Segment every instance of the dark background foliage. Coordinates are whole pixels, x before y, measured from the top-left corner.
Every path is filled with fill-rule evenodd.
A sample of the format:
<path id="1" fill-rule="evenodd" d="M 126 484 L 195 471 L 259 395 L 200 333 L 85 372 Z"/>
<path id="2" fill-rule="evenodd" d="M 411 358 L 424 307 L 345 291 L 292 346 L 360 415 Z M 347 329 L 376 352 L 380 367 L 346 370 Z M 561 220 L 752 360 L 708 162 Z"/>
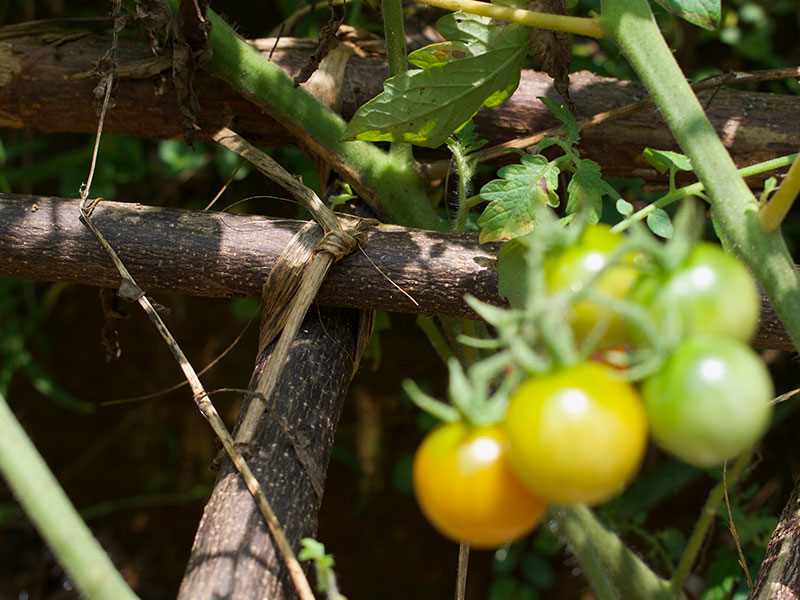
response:
<path id="1" fill-rule="evenodd" d="M 184 387 L 146 400 L 113 403 L 118 400 L 158 392 L 181 381 L 180 373 L 166 347 L 135 306 L 120 327 L 121 359 L 107 363 L 100 337 L 102 318 L 97 290 L 83 286 L 0 280 L 0 389 L 93 530 L 139 595 L 147 599 L 174 598 L 213 476 L 207 468 L 216 452 L 211 433 Z M 380 315 L 379 342 L 354 379 L 338 432 L 320 519 L 319 539 L 334 553 L 343 591 L 351 598 L 442 598 L 453 594 L 457 546 L 442 539 L 423 521 L 410 492 L 411 454 L 432 421 L 418 413 L 400 391 L 400 380 L 409 376 L 441 395 L 445 384 L 438 360 L 409 315 Z M 104 136 L 93 195 L 123 201 L 193 208 L 204 208 L 235 169 L 239 160 L 217 147 Z M 754 70 L 800 63 L 800 9 L 794 0 L 759 2 L 725 1 L 722 28 L 707 33 L 659 12 L 664 29 L 686 73 L 693 78 L 728 70 Z M 678 464 L 651 448 L 640 480 L 622 497 L 600 510 L 624 535 L 627 542 L 665 573 L 674 565 L 715 476 Z M 469 598 L 517 599 L 590 597 L 574 562 L 545 525 L 529 539 L 495 553 L 475 552 L 470 560 Z M 791 402 L 781 406 L 758 462 L 731 497 L 731 509 L 752 574 L 757 570 L 767 539 L 798 472 L 794 433 L 800 424 Z M 76 197 L 88 170 L 92 136 L 70 134 L 44 136 L 0 129 L 0 191 Z M 77 595 L 4 485 L 0 483 L 0 598 L 73 598 Z M 168 324 L 196 367 L 208 364 L 237 337 L 258 306 L 253 300 L 221 301 L 167 295 L 157 300 L 170 309 Z M 724 509 L 702 555 L 694 585 L 705 600 L 746 597 L 746 588 Z M 273 3 L 231 2 L 214 5 L 247 37 L 265 37 L 304 2 L 281 0 Z M 281 194 L 244 167 L 222 199 L 222 207 L 250 197 L 230 210 L 295 217 L 300 215 L 295 205 L 263 194 Z M 107 3 L 0 1 L 0 25 L 50 17 L 104 15 Z M 246 386 L 255 357 L 256 331 L 251 326 L 230 353 L 203 377 L 208 389 Z M 614 50 L 600 42 L 575 39 L 573 69 L 590 69 L 604 75 L 630 79 L 631 71 Z M 295 149 L 277 149 L 273 156 L 312 187 L 316 181 L 314 166 Z M 381 32 L 378 9 L 370 3 L 349 2 L 346 23 Z M 771 351 L 767 356 L 781 393 L 794 386 L 794 358 Z M 289 35 L 316 36 L 325 14 L 321 2 Z M 222 394 L 213 397 L 228 423 L 234 422 L 240 399 Z M 762 91 L 797 94 L 800 84 L 791 80 L 760 85 Z M 599 2 L 581 1 L 573 12 L 599 11 Z M 632 194 L 644 193 L 636 182 L 627 182 Z M 796 219 L 789 219 L 786 232 L 796 229 Z"/>

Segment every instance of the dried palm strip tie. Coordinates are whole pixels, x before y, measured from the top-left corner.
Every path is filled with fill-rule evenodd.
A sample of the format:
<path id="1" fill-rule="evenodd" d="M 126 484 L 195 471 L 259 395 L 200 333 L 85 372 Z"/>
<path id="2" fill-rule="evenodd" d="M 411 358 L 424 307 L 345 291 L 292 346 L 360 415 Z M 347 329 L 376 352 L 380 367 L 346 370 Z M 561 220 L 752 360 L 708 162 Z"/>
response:
<path id="1" fill-rule="evenodd" d="M 330 267 L 364 242 L 364 229 L 373 225 L 376 221 L 361 219 L 346 220 L 342 223 L 311 189 L 307 188 L 270 157 L 253 146 L 227 127 L 214 134 L 215 141 L 245 158 L 264 174 L 287 190 L 310 211 L 317 224 L 310 223 L 294 236 L 270 273 L 262 292 L 263 312 L 259 338 L 259 353 L 282 331 L 280 337 L 255 390 L 261 400 L 251 402 L 236 436 L 237 447 L 246 446 L 250 442 L 286 360 L 293 340 Z M 369 338 L 371 326 L 361 327 L 359 339 Z M 317 494 L 321 495 L 321 483 L 309 473 Z M 371 319 L 362 317 L 362 325 L 367 325 Z M 363 349 L 364 344 L 360 340 L 358 348 Z"/>

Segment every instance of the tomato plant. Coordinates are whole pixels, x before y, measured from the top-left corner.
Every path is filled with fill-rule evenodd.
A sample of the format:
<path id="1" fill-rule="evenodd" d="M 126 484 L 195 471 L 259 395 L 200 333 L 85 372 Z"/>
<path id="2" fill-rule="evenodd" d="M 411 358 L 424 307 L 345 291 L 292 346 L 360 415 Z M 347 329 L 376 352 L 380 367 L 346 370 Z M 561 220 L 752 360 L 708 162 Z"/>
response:
<path id="1" fill-rule="evenodd" d="M 428 434 L 416 452 L 413 467 L 414 492 L 421 509 L 430 522 L 444 535 L 455 541 L 465 541 L 478 548 L 496 548 L 522 537 L 534 529 L 540 520 L 545 508 L 545 502 L 525 488 L 512 471 L 507 459 L 507 443 L 503 430 L 498 426 L 473 427 L 463 422 L 443 424 Z"/>
<path id="2" fill-rule="evenodd" d="M 702 241 L 694 247 L 683 264 L 677 269 L 659 277 L 643 278 L 632 296 L 651 307 L 656 321 L 664 321 L 669 315 L 668 311 L 676 311 L 682 335 L 706 334 L 727 336 L 746 342 L 751 338 L 756 328 L 760 311 L 760 298 L 755 284 L 746 266 L 733 256 L 724 252 L 718 245 Z"/>
<path id="3" fill-rule="evenodd" d="M 611 232 L 609 227 L 603 224 L 587 226 L 576 244 L 548 256 L 545 262 L 545 276 L 548 289 L 552 292 L 568 289 L 578 292 L 591 282 L 600 270 L 607 269 L 594 283 L 592 291 L 614 299 L 626 298 L 638 277 L 638 270 L 634 264 L 636 259 L 634 255 L 626 255 L 619 264 L 609 266 L 609 261 L 617 247 L 623 239 L 622 235 Z M 571 307 L 570 320 L 577 338 L 584 339 L 596 326 L 606 327 L 599 344 L 604 347 L 619 345 L 625 342 L 628 336 L 624 322 L 617 314 L 590 298 L 582 298 Z"/>
<path id="4" fill-rule="evenodd" d="M 644 409 L 636 389 L 611 367 L 594 362 L 588 362 L 552 373 L 532 377 L 522 384 L 511 398 L 504 426 L 509 440 L 511 461 L 522 480 L 533 490 L 549 500 L 562 503 L 599 503 L 617 494 L 636 473 L 646 448 L 647 424 Z"/>
<path id="5" fill-rule="evenodd" d="M 642 393 L 654 438 L 662 448 L 691 464 L 704 467 L 718 465 L 750 448 L 765 432 L 770 420 L 773 388 L 769 373 L 759 356 L 746 345 L 733 339 L 708 336 L 696 336 L 682 343 L 669 358 L 662 369 L 643 382 Z"/>

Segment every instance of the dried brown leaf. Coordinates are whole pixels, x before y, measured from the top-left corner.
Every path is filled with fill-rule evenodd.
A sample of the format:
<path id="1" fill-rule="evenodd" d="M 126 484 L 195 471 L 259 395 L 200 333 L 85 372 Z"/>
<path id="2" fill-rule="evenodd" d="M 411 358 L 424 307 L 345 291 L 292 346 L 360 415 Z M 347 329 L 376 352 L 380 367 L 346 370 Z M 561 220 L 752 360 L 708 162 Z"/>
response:
<path id="1" fill-rule="evenodd" d="M 337 16 L 332 0 L 328 0 L 328 20 L 321 28 L 319 34 L 317 47 L 314 53 L 306 62 L 299 73 L 295 76 L 294 81 L 295 87 L 307 81 L 317 69 L 322 61 L 339 43 L 336 34 L 346 15 L 346 3 L 342 3 L 344 8 L 341 16 Z"/>
<path id="2" fill-rule="evenodd" d="M 172 44 L 173 80 L 178 98 L 179 108 L 184 116 L 183 127 L 184 140 L 191 145 L 196 134 L 200 129 L 197 118 L 200 107 L 199 99 L 194 88 L 194 77 L 197 70 L 212 57 L 212 50 L 208 41 L 211 25 L 206 16 L 208 4 L 208 0 L 182 0 L 172 28 Z"/>
<path id="3" fill-rule="evenodd" d="M 537 69 L 545 72 L 553 78 L 556 91 L 562 96 L 571 112 L 575 112 L 575 107 L 569 95 L 569 75 L 571 60 L 571 48 L 566 33 L 537 28 L 533 28 L 529 42 L 529 48 L 533 56 Z M 554 14 L 567 15 L 566 0 L 531 0 L 529 10 Z"/>

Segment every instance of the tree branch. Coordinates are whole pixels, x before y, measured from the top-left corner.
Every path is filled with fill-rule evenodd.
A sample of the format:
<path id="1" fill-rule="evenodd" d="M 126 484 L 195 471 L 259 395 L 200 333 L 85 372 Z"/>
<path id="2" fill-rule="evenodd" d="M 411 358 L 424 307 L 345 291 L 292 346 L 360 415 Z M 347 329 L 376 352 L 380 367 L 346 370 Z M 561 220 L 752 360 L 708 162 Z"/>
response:
<path id="1" fill-rule="evenodd" d="M 161 291 L 220 298 L 261 296 L 261 287 L 281 251 L 304 222 L 247 215 L 152 207 L 105 201 L 96 210 L 94 220 L 147 293 Z M 370 230 L 363 251 L 354 253 L 333 266 L 318 295 L 319 304 L 465 318 L 476 317 L 463 300 L 464 293 L 500 306 L 505 302 L 497 295 L 496 244 L 479 245 L 476 234 L 417 230 L 383 225 Z M 53 281 L 64 281 L 106 287 L 119 286 L 118 274 L 93 237 L 78 220 L 78 200 L 0 194 L 0 276 Z M 753 343 L 756 347 L 792 350 L 791 344 L 768 302 L 763 299 L 762 322 Z"/>
<path id="2" fill-rule="evenodd" d="M 96 117 L 89 101 L 94 82 L 91 78 L 76 78 L 76 74 L 87 73 L 109 45 L 104 35 L 88 34 L 50 43 L 37 36 L 9 38 L 0 44 L 0 101 L 0 127 L 22 128 L 34 132 L 95 132 Z M 739 167 L 794 152 L 800 132 L 800 105 L 790 96 L 724 90 L 701 92 L 701 101 L 712 99 L 707 113 Z M 161 139 L 178 138 L 182 135 L 181 116 L 164 64 L 154 60 L 146 41 L 124 38 L 119 43 L 120 69 L 122 91 L 104 126 L 106 133 Z M 641 156 L 642 148 L 677 149 L 670 133 L 655 110 L 649 109 L 583 131 L 580 151 L 603 166 L 604 176 L 666 181 Z M 197 73 L 196 87 L 200 101 L 198 141 L 209 140 L 216 130 L 229 125 L 252 143 L 273 147 L 297 144 L 292 135 L 258 108 L 206 73 Z M 536 98 L 544 95 L 563 102 L 546 74 L 524 70 L 518 92 L 503 106 L 479 111 L 475 121 L 479 134 L 496 144 L 560 125 Z M 639 84 L 604 78 L 583 72 L 571 74 L 571 93 L 580 118 L 593 115 L 648 97 Z M 384 59 L 373 53 L 370 58 L 354 56 L 348 62 L 343 90 L 342 117 L 349 119 L 357 107 L 380 92 L 388 73 Z M 303 40 L 288 40 L 273 53 L 272 60 L 292 77 L 300 71 L 308 53 L 286 46 L 303 46 Z M 444 153 L 416 150 L 417 156 L 423 159 L 446 157 Z M 273 41 L 262 40 L 255 45 L 268 55 Z"/>

